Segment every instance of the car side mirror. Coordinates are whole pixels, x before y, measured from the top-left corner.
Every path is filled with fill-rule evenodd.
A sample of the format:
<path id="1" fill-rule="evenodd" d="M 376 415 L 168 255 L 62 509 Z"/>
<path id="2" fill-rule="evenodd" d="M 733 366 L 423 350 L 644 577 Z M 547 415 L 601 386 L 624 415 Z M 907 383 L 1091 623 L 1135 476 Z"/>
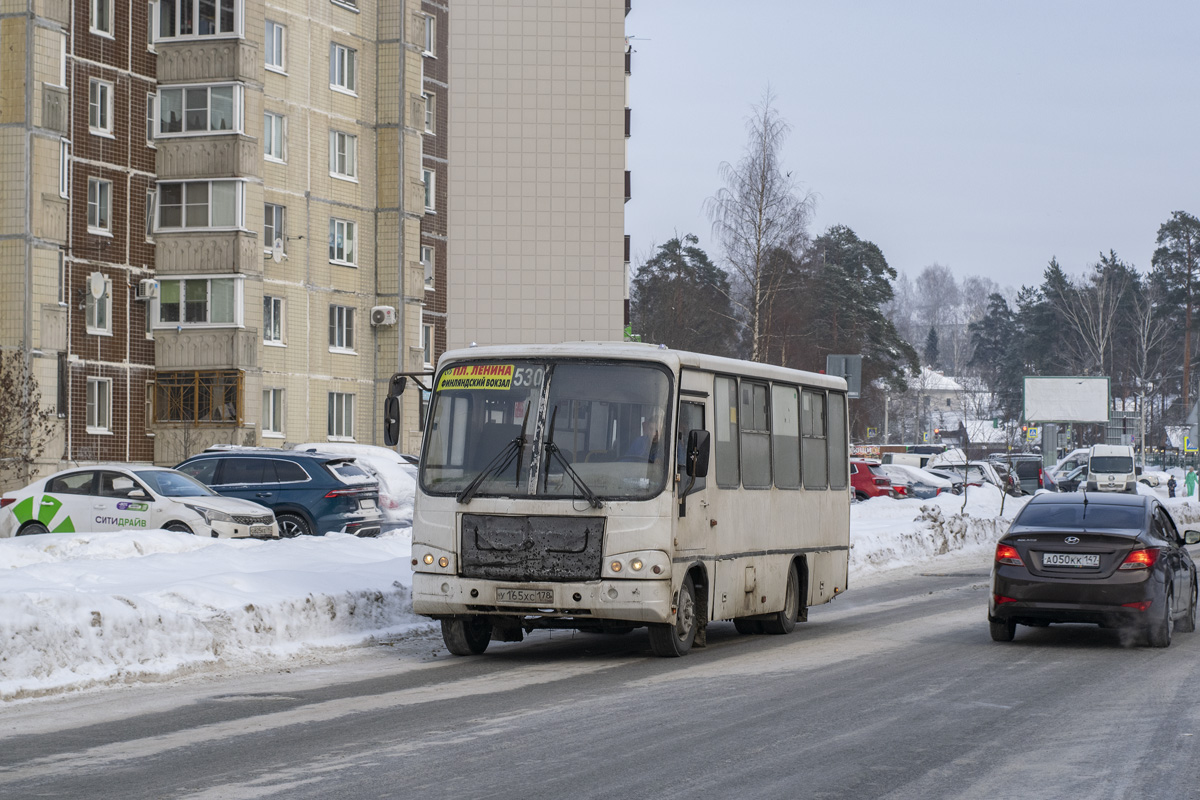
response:
<path id="1" fill-rule="evenodd" d="M 394 446 L 399 442 L 400 424 L 400 404 L 398 396 L 391 395 L 385 398 L 384 411 L 384 439 L 387 446 Z"/>
<path id="2" fill-rule="evenodd" d="M 1192 529 L 1187 529 L 1184 534 L 1184 541 L 1185 545 L 1191 545 L 1200 544 L 1200 531 Z"/>
<path id="3" fill-rule="evenodd" d="M 685 472 L 688 476 L 698 478 L 706 477 L 709 469 L 710 453 L 710 433 L 704 430 L 694 429 L 689 432 L 686 450 L 686 459 Z"/>
<path id="4" fill-rule="evenodd" d="M 127 498 L 140 500 L 149 498 L 145 491 L 139 488 L 135 488 L 128 491 Z"/>

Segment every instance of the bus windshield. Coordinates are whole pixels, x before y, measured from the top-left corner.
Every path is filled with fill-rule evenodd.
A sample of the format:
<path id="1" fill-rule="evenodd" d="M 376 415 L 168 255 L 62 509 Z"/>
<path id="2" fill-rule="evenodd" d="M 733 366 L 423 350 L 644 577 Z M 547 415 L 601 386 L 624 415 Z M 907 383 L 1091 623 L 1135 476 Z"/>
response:
<path id="1" fill-rule="evenodd" d="M 444 368 L 435 381 L 420 472 L 422 489 L 434 495 L 456 494 L 466 503 L 470 497 L 494 496 L 564 498 L 647 499 L 658 495 L 666 486 L 668 462 L 674 455 L 669 445 L 671 388 L 669 372 L 657 364 L 512 359 L 501 362 L 455 362 Z"/>

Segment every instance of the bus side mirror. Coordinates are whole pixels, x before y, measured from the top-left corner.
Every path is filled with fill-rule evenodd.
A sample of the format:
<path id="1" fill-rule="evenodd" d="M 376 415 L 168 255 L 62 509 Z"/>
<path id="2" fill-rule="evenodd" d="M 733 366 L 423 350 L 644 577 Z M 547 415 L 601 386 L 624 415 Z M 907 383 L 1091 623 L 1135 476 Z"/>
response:
<path id="1" fill-rule="evenodd" d="M 387 446 L 394 446 L 399 442 L 400 422 L 400 407 L 399 398 L 393 395 L 385 398 L 384 413 L 384 439 Z"/>
<path id="2" fill-rule="evenodd" d="M 709 469 L 710 449 L 710 433 L 705 430 L 694 429 L 689 432 L 686 452 L 687 456 L 686 473 L 689 477 L 701 478 L 706 477 Z"/>

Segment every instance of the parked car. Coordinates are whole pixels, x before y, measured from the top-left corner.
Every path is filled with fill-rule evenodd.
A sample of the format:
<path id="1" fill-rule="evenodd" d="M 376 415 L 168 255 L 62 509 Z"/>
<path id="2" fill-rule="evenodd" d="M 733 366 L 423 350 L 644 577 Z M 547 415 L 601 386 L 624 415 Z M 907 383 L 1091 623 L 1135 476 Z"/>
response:
<path id="1" fill-rule="evenodd" d="M 1133 447 L 1126 445 L 1093 445 L 1088 463 L 1087 486 L 1088 491 L 1135 493 L 1138 476 L 1135 466 Z"/>
<path id="2" fill-rule="evenodd" d="M 991 637 L 997 641 L 1012 641 L 1017 624 L 1042 626 L 1054 623 L 1091 623 L 1106 627 L 1131 629 L 1140 632 L 1153 647 L 1167 647 L 1175 630 L 1189 632 L 1195 629 L 1197 590 L 1196 568 L 1185 546 L 1200 543 L 1200 531 L 1188 530 L 1181 535 L 1169 513 L 1157 498 L 1146 495 L 1092 492 L 1069 494 L 1038 494 L 1027 503 L 997 544 L 988 614 Z"/>
<path id="3" fill-rule="evenodd" d="M 1090 453 L 1091 447 L 1086 448 L 1077 448 L 1073 450 L 1057 462 L 1050 470 L 1051 474 L 1056 478 L 1065 475 L 1081 465 L 1086 466 Z"/>
<path id="4" fill-rule="evenodd" d="M 395 524 L 387 527 L 406 527 L 411 525 L 413 505 L 418 474 L 418 459 L 414 456 L 398 453 L 391 449 L 375 445 L 355 443 L 314 443 L 293 444 L 292 450 L 311 452 L 322 452 L 354 457 L 356 464 L 373 477 L 379 483 L 379 504 L 386 519 Z"/>
<path id="5" fill-rule="evenodd" d="M 985 484 L 993 485 L 1002 491 L 1007 491 L 1006 481 L 999 476 L 992 464 L 984 461 L 970 461 L 968 462 L 941 462 L 926 468 L 932 473 L 950 480 L 962 481 L 967 486 L 981 486 Z"/>
<path id="6" fill-rule="evenodd" d="M 898 481 L 902 482 L 906 489 L 905 496 L 920 499 L 928 499 L 944 492 L 949 493 L 954 489 L 951 481 L 933 474 L 924 469 L 907 465 L 897 464 L 890 465 L 885 464 L 881 467 L 896 486 Z"/>
<path id="7" fill-rule="evenodd" d="M 192 457 L 179 464 L 176 469 L 194 477 L 221 495 L 249 499 L 271 508 L 275 513 L 282 537 L 340 532 L 364 536 L 378 536 L 383 515 L 378 505 L 379 484 L 349 457 L 317 452 L 302 452 L 269 448 L 221 448 L 210 450 Z"/>
<path id="8" fill-rule="evenodd" d="M 97 466 L 65 470 L 0 497 L 0 537 L 47 533 L 163 529 L 218 538 L 279 538 L 279 530 L 273 513 L 258 503 L 220 496 L 188 475 L 171 469 L 141 465 L 103 464 Z"/>
<path id="9" fill-rule="evenodd" d="M 1080 485 L 1086 482 L 1087 464 L 1085 463 L 1076 467 L 1064 476 L 1058 480 L 1059 490 L 1063 492 L 1074 492 L 1079 490 Z"/>
<path id="10" fill-rule="evenodd" d="M 851 484 L 856 499 L 860 501 L 882 496 L 895 498 L 899 496 L 891 481 L 881 469 L 879 462 L 859 459 L 850 459 Z"/>
<path id="11" fill-rule="evenodd" d="M 897 469 L 897 465 L 886 463 L 881 463 L 876 469 L 886 476 L 891 483 L 893 489 L 898 499 L 902 499 L 909 496 L 910 480 L 903 472 Z"/>

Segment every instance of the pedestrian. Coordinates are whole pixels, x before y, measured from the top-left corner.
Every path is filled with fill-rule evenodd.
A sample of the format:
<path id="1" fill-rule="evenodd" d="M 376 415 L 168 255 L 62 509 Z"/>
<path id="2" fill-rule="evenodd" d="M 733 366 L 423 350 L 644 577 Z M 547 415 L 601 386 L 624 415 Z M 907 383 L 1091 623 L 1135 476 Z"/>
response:
<path id="1" fill-rule="evenodd" d="M 1193 467 L 1189 466 L 1188 470 L 1185 476 L 1185 496 L 1189 498 L 1194 494 L 1196 489 L 1197 477 Z"/>
<path id="2" fill-rule="evenodd" d="M 1174 475 L 1171 473 L 1167 482 L 1167 486 L 1170 498 L 1174 498 L 1177 486 L 1177 482 Z"/>

